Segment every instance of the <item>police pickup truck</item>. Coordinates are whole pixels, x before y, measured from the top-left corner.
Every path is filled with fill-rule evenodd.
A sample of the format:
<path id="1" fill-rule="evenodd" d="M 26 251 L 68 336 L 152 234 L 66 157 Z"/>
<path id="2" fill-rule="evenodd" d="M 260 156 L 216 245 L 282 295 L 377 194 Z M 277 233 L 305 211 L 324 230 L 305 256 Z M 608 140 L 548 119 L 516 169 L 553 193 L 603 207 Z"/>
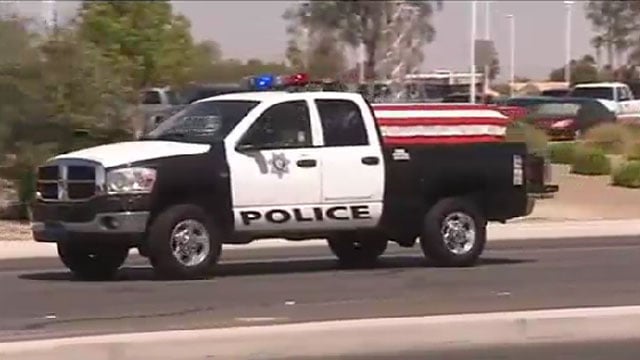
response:
<path id="1" fill-rule="evenodd" d="M 342 265 L 361 266 L 374 263 L 392 241 L 409 248 L 419 240 L 423 252 L 436 266 L 473 266 L 485 247 L 487 222 L 527 216 L 534 205 L 528 193 L 527 149 L 525 143 L 497 143 L 433 144 L 425 143 L 385 144 L 371 106 L 360 94 L 337 92 L 248 92 L 222 95 L 197 101 L 166 120 L 140 140 L 97 146 L 57 156 L 38 168 L 37 198 L 32 211 L 32 233 L 37 242 L 56 242 L 60 259 L 79 279 L 108 279 L 115 275 L 133 247 L 149 259 L 156 273 L 163 278 L 197 279 L 212 274 L 223 244 L 245 244 L 257 239 L 278 238 L 297 240 L 324 238 Z"/>

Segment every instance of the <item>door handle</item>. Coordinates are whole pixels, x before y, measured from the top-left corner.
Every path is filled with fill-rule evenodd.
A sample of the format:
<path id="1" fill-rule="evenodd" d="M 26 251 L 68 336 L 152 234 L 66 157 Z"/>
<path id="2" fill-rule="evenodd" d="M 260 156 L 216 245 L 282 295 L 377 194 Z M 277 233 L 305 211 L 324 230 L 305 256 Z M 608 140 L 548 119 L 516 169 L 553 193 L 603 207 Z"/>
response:
<path id="1" fill-rule="evenodd" d="M 375 165 L 379 164 L 380 160 L 377 156 L 366 156 L 368 157 L 363 157 L 361 160 L 362 164 L 367 165 Z"/>
<path id="2" fill-rule="evenodd" d="M 316 160 L 314 159 L 301 159 L 296 162 L 296 164 L 298 167 L 307 168 L 315 167 L 317 164 Z"/>

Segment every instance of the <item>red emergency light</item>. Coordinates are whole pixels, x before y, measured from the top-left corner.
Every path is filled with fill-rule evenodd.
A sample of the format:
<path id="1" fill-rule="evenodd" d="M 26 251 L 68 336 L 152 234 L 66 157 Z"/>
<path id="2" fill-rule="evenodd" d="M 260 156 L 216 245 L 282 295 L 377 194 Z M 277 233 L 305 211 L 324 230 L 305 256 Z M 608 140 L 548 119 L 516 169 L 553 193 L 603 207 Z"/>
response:
<path id="1" fill-rule="evenodd" d="M 285 79 L 284 84 L 288 86 L 299 86 L 306 85 L 310 82 L 309 75 L 306 73 L 298 73 L 292 75 Z"/>

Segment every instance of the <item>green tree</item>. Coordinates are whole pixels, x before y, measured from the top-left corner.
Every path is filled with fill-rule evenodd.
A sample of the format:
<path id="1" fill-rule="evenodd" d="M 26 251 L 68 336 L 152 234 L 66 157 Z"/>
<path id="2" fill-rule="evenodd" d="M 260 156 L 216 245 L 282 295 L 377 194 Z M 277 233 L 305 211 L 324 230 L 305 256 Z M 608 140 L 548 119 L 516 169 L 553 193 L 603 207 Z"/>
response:
<path id="1" fill-rule="evenodd" d="M 222 61 L 222 50 L 217 42 L 211 40 L 207 40 L 195 44 L 192 69 L 190 75 L 188 76 L 189 80 L 200 81 L 198 80 L 206 79 L 215 69 L 216 64 Z"/>
<path id="2" fill-rule="evenodd" d="M 294 70 L 308 72 L 312 77 L 319 78 L 334 78 L 346 71 L 346 67 L 347 61 L 344 52 L 344 46 L 336 37 L 336 32 L 320 30 L 313 34 L 308 51 L 302 50 L 294 39 L 290 39 L 287 48 L 286 55 L 287 61 Z"/>
<path id="3" fill-rule="evenodd" d="M 637 5 L 634 1 L 612 0 L 590 0 L 585 3 L 585 10 L 587 19 L 592 23 L 593 28 L 597 34 L 592 41 L 592 44 L 606 49 L 608 64 L 615 66 L 615 60 L 627 51 L 631 45 L 631 37 L 638 29 L 637 21 L 638 17 Z"/>
<path id="4" fill-rule="evenodd" d="M 174 14 L 170 2 L 165 0 L 154 1 L 83 1 L 77 20 L 81 39 L 90 43 L 111 61 L 113 65 L 128 75 L 135 89 L 155 85 L 180 84 L 187 82 L 192 70 L 194 57 L 197 53 L 190 31 L 190 23 L 184 16 Z"/>
<path id="5" fill-rule="evenodd" d="M 288 31 L 302 27 L 308 29 L 326 29 L 335 31 L 339 40 L 355 48 L 361 44 L 365 46 L 365 75 L 369 79 L 374 77 L 379 46 L 383 40 L 384 32 L 392 15 L 392 8 L 399 3 L 412 6 L 418 11 L 421 21 L 418 26 L 418 36 L 424 38 L 427 42 L 431 42 L 436 34 L 431 22 L 435 3 L 440 9 L 443 1 L 364 1 L 356 0 L 354 1 L 304 1 L 287 10 L 284 15 L 289 24 Z"/>
<path id="6" fill-rule="evenodd" d="M 573 84 L 579 83 L 594 82 L 599 80 L 599 72 L 594 58 L 590 55 L 586 55 L 578 60 L 571 60 L 570 64 L 571 80 Z M 552 70 L 549 76 L 549 80 L 561 82 L 565 80 L 565 66 Z"/>
<path id="7" fill-rule="evenodd" d="M 495 53 L 490 66 L 489 69 L 489 79 L 493 81 L 494 80 L 495 80 L 500 73 L 500 65 L 499 58 L 497 53 Z"/>

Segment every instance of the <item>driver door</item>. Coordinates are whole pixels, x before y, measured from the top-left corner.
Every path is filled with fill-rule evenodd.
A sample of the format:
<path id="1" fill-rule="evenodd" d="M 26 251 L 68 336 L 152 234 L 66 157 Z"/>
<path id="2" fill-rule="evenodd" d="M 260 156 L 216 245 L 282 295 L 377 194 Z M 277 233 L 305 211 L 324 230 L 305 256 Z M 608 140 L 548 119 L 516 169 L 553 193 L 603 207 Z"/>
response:
<path id="1" fill-rule="evenodd" d="M 275 104 L 268 108 L 255 120 L 228 155 L 235 223 L 236 231 L 272 231 L 282 229 L 308 228 L 313 226 L 308 222 L 300 220 L 302 213 L 312 211 L 321 201 L 321 178 L 320 161 L 314 148 L 313 128 L 308 105 L 304 99 Z"/>

